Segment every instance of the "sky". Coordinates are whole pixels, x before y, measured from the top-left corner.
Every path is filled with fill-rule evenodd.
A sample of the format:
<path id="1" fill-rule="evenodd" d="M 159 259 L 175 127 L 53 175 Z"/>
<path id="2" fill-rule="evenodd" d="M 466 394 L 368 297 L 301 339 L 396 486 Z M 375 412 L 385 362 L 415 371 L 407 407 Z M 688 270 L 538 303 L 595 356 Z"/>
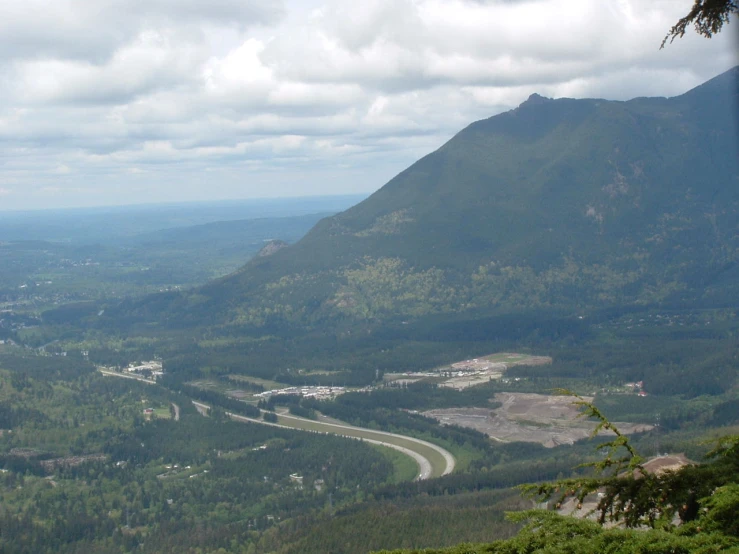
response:
<path id="1" fill-rule="evenodd" d="M 469 123 L 516 107 L 534 92 L 550 97 L 628 99 L 635 96 L 676 96 L 736 65 L 738 21 L 734 20 L 710 41 L 691 32 L 661 50 L 660 43 L 671 26 L 689 10 L 692 0 L 263 0 L 0 0 L 0 210 L 361 193 L 373 192 L 420 157 L 436 149 Z"/>

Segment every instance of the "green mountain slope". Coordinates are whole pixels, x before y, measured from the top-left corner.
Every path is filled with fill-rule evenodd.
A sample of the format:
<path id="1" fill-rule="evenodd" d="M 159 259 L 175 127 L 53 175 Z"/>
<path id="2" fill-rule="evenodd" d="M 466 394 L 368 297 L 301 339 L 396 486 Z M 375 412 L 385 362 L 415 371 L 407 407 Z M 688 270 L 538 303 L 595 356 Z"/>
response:
<path id="1" fill-rule="evenodd" d="M 628 304 L 727 305 L 739 297 L 739 176 L 737 128 L 739 66 L 676 98 L 639 98 L 629 101 L 549 99 L 533 95 L 517 109 L 471 124 L 434 153 L 425 156 L 357 206 L 318 223 L 300 242 L 266 257 L 256 258 L 238 272 L 189 293 L 156 297 L 110 309 L 105 313 L 118 321 L 166 320 L 183 325 L 222 325 L 256 329 L 321 328 L 341 322 L 378 322 L 457 313 L 494 314 L 529 309 L 564 309 L 569 311 Z"/>

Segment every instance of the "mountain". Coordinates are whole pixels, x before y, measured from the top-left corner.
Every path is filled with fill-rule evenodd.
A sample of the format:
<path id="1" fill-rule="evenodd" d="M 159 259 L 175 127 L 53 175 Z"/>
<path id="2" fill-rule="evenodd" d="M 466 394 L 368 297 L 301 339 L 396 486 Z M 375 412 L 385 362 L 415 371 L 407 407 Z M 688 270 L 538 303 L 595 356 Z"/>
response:
<path id="1" fill-rule="evenodd" d="M 669 98 L 637 98 L 626 102 L 597 99 L 550 99 L 534 94 L 516 109 L 469 125 L 436 151 L 417 161 L 360 204 L 319 222 L 299 243 L 253 260 L 234 274 L 187 293 L 175 293 L 109 307 L 106 316 L 117 321 L 177 321 L 178 326 L 220 326 L 245 330 L 318 329 L 463 314 L 489 315 L 543 309 L 579 313 L 611 306 L 732 306 L 739 295 L 739 175 L 737 120 L 739 66 L 680 96 Z"/>

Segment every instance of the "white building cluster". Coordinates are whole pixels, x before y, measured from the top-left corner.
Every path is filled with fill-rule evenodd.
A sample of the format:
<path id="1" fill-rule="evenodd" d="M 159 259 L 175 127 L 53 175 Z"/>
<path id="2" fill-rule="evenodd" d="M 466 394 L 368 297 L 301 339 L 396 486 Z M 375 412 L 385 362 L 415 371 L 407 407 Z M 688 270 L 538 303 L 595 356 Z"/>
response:
<path id="1" fill-rule="evenodd" d="M 269 398 L 274 395 L 297 395 L 309 398 L 315 398 L 320 400 L 333 398 L 346 392 L 345 387 L 331 386 L 305 386 L 303 387 L 292 387 L 262 392 L 254 396 L 261 398 Z"/>
<path id="2" fill-rule="evenodd" d="M 157 378 L 164 374 L 163 367 L 161 361 L 151 360 L 153 361 L 142 362 L 139 364 L 131 364 L 122 371 L 130 373 L 137 373 L 150 372 L 153 378 Z"/>

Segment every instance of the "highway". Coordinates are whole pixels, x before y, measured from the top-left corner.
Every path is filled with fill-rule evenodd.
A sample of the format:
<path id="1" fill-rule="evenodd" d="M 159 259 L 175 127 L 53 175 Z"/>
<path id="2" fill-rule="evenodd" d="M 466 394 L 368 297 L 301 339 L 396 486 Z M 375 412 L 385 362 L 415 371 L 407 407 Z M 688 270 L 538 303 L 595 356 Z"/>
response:
<path id="1" fill-rule="evenodd" d="M 413 458 L 419 466 L 419 473 L 415 480 L 424 480 L 432 477 L 450 474 L 454 470 L 456 462 L 454 457 L 449 451 L 435 444 L 412 437 L 398 434 L 341 424 L 317 421 L 285 414 L 278 414 L 280 423 L 270 423 L 260 419 L 250 418 L 231 413 L 226 414 L 234 420 L 275 426 L 312 432 L 318 432 L 329 433 L 344 437 L 364 440 L 371 443 L 393 448 Z M 432 451 L 434 460 L 428 457 Z"/>
<path id="2" fill-rule="evenodd" d="M 430 442 L 404 435 L 352 426 L 339 423 L 312 420 L 282 413 L 278 415 L 280 423 L 270 423 L 260 419 L 250 418 L 227 412 L 228 416 L 234 420 L 255 423 L 311 432 L 318 432 L 329 433 L 348 438 L 364 440 L 370 443 L 392 448 L 412 458 L 418 464 L 419 472 L 415 480 L 423 480 L 433 477 L 447 475 L 454 470 L 456 463 L 454 456 L 447 450 Z M 99 369 L 103 375 L 131 379 L 150 384 L 157 383 L 139 376 L 130 375 Z M 209 406 L 199 402 L 191 401 L 201 415 L 208 415 Z M 175 409 L 175 420 L 179 420 L 179 407 L 174 405 Z"/>
<path id="3" fill-rule="evenodd" d="M 152 385 L 157 384 L 156 381 L 145 378 L 137 375 L 129 374 L 125 374 L 99 368 L 100 373 L 106 376 L 111 376 L 135 380 L 148 384 Z"/>

